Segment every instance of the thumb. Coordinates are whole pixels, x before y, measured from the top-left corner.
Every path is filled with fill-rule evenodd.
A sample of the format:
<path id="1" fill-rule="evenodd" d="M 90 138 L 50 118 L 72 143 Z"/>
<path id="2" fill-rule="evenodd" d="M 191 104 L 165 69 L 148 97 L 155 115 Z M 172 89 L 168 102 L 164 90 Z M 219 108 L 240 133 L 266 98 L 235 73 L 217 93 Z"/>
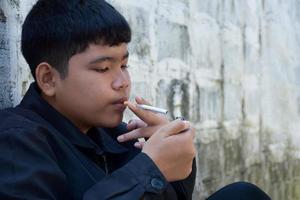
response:
<path id="1" fill-rule="evenodd" d="M 162 128 L 158 130 L 158 135 L 160 135 L 164 137 L 168 137 L 169 136 L 178 134 L 185 131 L 186 130 L 190 128 L 190 123 L 187 121 L 183 121 L 179 119 L 175 120 L 162 127 Z M 156 133 L 155 135 L 157 135 Z"/>

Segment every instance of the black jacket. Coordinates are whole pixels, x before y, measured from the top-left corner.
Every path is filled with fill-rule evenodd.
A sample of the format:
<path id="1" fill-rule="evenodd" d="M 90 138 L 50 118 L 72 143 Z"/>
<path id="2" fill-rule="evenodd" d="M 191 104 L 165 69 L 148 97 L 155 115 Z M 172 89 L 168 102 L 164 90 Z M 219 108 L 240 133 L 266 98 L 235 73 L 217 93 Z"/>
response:
<path id="1" fill-rule="evenodd" d="M 87 134 L 83 134 L 68 120 L 42 99 L 37 86 L 33 83 L 18 107 L 0 111 L 0 199 L 64 199 L 80 199 L 93 200 L 110 199 L 131 200 L 140 199 L 143 195 L 143 199 L 159 199 L 182 200 L 191 198 L 195 180 L 195 164 L 191 175 L 185 180 L 169 184 L 160 171 L 149 157 L 133 146 L 134 141 L 119 144 L 116 140 L 117 136 L 126 132 L 126 124 L 122 123 L 118 127 L 110 129 L 100 128 L 92 128 Z"/>

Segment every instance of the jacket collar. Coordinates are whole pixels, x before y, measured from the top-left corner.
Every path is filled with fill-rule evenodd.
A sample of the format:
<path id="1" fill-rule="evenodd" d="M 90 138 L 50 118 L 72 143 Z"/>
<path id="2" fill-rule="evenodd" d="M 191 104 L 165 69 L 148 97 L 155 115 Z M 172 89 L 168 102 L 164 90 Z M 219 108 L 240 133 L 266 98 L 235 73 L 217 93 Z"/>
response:
<path id="1" fill-rule="evenodd" d="M 48 122 L 65 138 L 73 144 L 78 147 L 88 149 L 94 149 L 98 154 L 102 154 L 103 151 L 115 154 L 124 153 L 128 151 L 128 149 L 119 144 L 115 139 L 114 135 L 118 135 L 126 131 L 126 126 L 123 124 L 121 124 L 117 127 L 113 129 L 97 128 L 91 128 L 87 134 L 82 133 L 73 123 L 61 114 L 47 102 L 42 98 L 40 94 L 40 90 L 35 82 L 30 85 L 30 86 L 19 106 L 24 109 L 28 109 L 35 112 Z M 109 135 L 112 134 L 113 138 Z M 115 131 L 121 131 L 116 133 Z"/>

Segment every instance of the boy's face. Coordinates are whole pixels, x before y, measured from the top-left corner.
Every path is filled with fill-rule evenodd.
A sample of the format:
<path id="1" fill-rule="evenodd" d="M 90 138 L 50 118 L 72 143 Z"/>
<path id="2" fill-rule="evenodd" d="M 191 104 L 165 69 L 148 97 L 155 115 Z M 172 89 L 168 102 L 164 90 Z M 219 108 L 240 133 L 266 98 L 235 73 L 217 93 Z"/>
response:
<path id="1" fill-rule="evenodd" d="M 72 56 L 69 61 L 68 73 L 65 79 L 59 79 L 56 84 L 55 100 L 53 106 L 61 113 L 73 122 L 81 131 L 85 132 L 90 128 L 94 126 L 111 127 L 117 126 L 121 122 L 125 108 L 123 102 L 129 98 L 131 84 L 129 74 L 127 70 L 128 54 L 127 43 L 122 43 L 117 46 L 90 45 L 84 52 Z"/>

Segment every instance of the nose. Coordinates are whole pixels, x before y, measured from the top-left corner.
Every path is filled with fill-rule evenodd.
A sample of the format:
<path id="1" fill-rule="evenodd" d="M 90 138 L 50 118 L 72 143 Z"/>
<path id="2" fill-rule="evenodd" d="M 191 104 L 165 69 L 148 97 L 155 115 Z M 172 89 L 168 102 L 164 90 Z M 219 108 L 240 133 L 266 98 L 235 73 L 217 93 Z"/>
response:
<path id="1" fill-rule="evenodd" d="M 130 78 L 128 72 L 120 70 L 118 74 L 116 76 L 113 82 L 112 83 L 112 88 L 115 90 L 120 90 L 128 88 L 130 84 Z"/>

